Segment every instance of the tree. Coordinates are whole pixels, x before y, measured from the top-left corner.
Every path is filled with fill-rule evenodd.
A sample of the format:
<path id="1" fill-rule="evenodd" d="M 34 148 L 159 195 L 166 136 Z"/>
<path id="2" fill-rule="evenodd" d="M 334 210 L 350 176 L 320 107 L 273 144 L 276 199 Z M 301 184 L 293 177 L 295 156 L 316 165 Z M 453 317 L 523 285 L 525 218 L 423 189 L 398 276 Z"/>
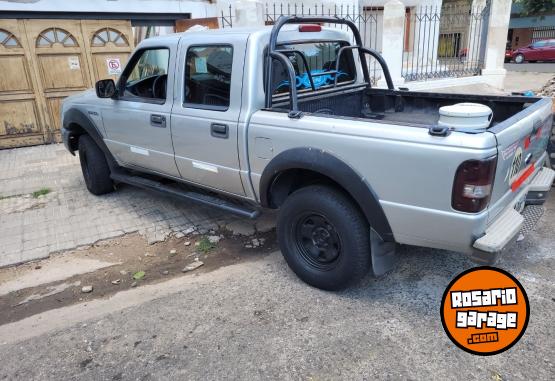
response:
<path id="1" fill-rule="evenodd" d="M 552 13 L 555 9 L 555 0 L 516 0 L 515 3 L 522 5 L 522 14 L 526 16 L 542 16 L 547 13 Z"/>

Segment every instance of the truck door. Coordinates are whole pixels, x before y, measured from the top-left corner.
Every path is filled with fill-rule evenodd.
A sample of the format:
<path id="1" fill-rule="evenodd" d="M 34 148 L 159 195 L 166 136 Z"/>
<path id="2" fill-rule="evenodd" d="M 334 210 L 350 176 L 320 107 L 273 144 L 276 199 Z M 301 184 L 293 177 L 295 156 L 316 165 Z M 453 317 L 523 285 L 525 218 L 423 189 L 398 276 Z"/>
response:
<path id="1" fill-rule="evenodd" d="M 224 43 L 221 37 L 207 35 L 202 37 L 202 44 L 188 36 L 181 39 L 178 68 L 182 82 L 176 86 L 181 94 L 180 100 L 176 99 L 171 118 L 173 143 L 175 151 L 175 160 L 181 177 L 190 182 L 238 195 L 245 195 L 241 179 L 238 155 L 238 119 L 240 113 L 244 54 L 246 47 L 246 37 L 231 35 Z"/>
<path id="2" fill-rule="evenodd" d="M 119 86 L 119 94 L 117 99 L 106 99 L 107 103 L 101 110 L 102 118 L 106 131 L 107 138 L 105 142 L 117 159 L 129 166 L 136 167 L 171 176 L 179 177 L 175 162 L 170 129 L 170 116 L 172 107 L 173 89 L 171 85 L 174 77 L 172 68 L 175 64 L 177 42 L 141 48 L 134 54 L 121 76 Z"/>

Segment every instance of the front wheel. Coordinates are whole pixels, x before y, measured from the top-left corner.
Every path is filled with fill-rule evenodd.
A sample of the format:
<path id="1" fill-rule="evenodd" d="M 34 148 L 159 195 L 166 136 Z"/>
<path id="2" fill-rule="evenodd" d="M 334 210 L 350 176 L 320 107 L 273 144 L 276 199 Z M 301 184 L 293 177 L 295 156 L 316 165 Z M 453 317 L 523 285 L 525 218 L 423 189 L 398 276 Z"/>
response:
<path id="1" fill-rule="evenodd" d="M 353 201 L 341 191 L 323 185 L 314 185 L 297 190 L 287 198 L 280 210 L 277 225 L 277 233 L 281 251 L 289 266 L 300 279 L 315 287 L 327 290 L 337 290 L 342 289 L 357 281 L 367 274 L 371 264 L 369 240 L 369 226 L 364 216 Z"/>
<path id="2" fill-rule="evenodd" d="M 522 63 L 525 61 L 525 58 L 523 54 L 517 54 L 514 59 L 515 63 L 521 64 Z"/>
<path id="3" fill-rule="evenodd" d="M 114 191 L 113 181 L 110 177 L 110 170 L 105 156 L 102 151 L 88 135 L 82 135 L 79 139 L 79 157 L 83 175 L 87 189 L 93 194 L 100 195 Z"/>

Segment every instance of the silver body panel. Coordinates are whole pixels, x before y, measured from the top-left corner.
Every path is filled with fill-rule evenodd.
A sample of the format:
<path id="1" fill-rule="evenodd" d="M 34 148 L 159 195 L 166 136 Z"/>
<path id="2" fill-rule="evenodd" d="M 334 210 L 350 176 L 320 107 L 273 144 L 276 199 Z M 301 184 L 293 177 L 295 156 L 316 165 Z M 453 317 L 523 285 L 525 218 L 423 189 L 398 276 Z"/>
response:
<path id="1" fill-rule="evenodd" d="M 426 128 L 361 119 L 334 118 L 329 116 L 306 115 L 299 119 L 290 119 L 286 113 L 264 110 L 263 50 L 269 39 L 270 28 L 264 29 L 196 32 L 144 40 L 137 49 L 149 46 L 169 46 L 171 51 L 167 96 L 164 106 L 97 98 L 90 94 L 70 98 L 64 102 L 64 110 L 73 107 L 98 111 L 102 117 L 95 120 L 106 143 L 120 165 L 157 173 L 256 202 L 260 201 L 259 189 L 261 176 L 265 168 L 276 155 L 291 148 L 308 147 L 326 151 L 346 163 L 371 185 L 384 211 L 396 241 L 400 243 L 472 253 L 472 244 L 515 198 L 503 176 L 512 162 L 500 158 L 490 207 L 479 213 L 472 214 L 455 211 L 451 206 L 453 180 L 458 166 L 466 160 L 487 158 L 497 155 L 507 146 L 519 141 L 540 120 L 550 114 L 551 102 L 547 100 L 530 112 L 516 115 L 512 125 L 497 134 L 488 132 L 473 134 L 454 132 L 446 137 L 432 137 Z M 199 44 L 230 44 L 234 47 L 230 105 L 226 112 L 188 107 L 184 102 L 184 64 L 187 47 Z M 155 128 L 148 125 L 147 118 L 153 112 L 167 114 L 167 129 Z M 325 29 L 313 35 L 319 39 L 350 39 L 345 32 Z M 229 126 L 229 135 L 226 139 L 210 136 L 210 125 L 215 122 Z M 280 39 L 289 41 L 307 39 L 305 34 L 289 28 L 280 33 Z M 132 146 L 149 151 L 149 156 L 131 151 Z M 363 77 L 357 67 L 357 83 Z M 543 154 L 538 156 L 538 161 L 546 160 Z"/>

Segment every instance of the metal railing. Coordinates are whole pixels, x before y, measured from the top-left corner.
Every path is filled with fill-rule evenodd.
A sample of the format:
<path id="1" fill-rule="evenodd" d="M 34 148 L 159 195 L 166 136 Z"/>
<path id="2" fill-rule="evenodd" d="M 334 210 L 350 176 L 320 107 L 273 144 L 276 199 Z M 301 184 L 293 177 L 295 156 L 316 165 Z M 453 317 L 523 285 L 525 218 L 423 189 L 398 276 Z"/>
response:
<path id="1" fill-rule="evenodd" d="M 235 17 L 234 12 L 234 11 L 231 4 L 230 3 L 229 7 L 221 10 L 221 14 L 219 18 L 219 23 L 220 28 L 224 29 L 225 28 L 232 28 L 233 26 L 233 21 Z"/>
<path id="2" fill-rule="evenodd" d="M 485 5 L 474 6 L 466 5 L 458 5 L 407 7 L 404 25 L 404 43 L 401 74 L 407 82 L 440 78 L 478 75 L 483 68 L 488 24 L 491 0 L 486 0 Z M 383 7 L 375 6 L 343 5 L 328 5 L 317 3 L 311 6 L 303 3 L 265 3 L 264 20 L 266 25 L 272 25 L 282 16 L 310 16 L 331 17 L 353 22 L 359 30 L 363 47 L 382 52 Z M 233 28 L 235 16 L 234 10 L 231 5 L 220 12 L 220 28 Z M 368 57 L 367 63 L 369 70 L 372 84 L 376 84 L 383 75 L 380 64 L 372 57 Z M 343 29 L 353 36 L 344 24 L 326 23 L 325 26 Z"/>
<path id="3" fill-rule="evenodd" d="M 413 81 L 440 78 L 478 75 L 483 67 L 490 7 L 490 0 L 483 6 L 454 5 L 441 7 L 427 6 L 407 8 L 405 20 L 402 74 L 406 81 Z"/>
<path id="4" fill-rule="evenodd" d="M 266 83 L 273 84 L 273 70 L 272 68 L 274 59 L 280 62 L 287 70 L 290 84 L 295 84 L 295 69 L 286 54 L 295 50 L 279 50 L 277 41 L 278 35 L 282 27 L 287 24 L 295 24 L 310 23 L 317 24 L 334 23 L 334 21 L 349 28 L 352 34 L 355 42 L 353 46 L 343 46 L 338 50 L 334 68 L 321 73 L 311 73 L 303 53 L 299 51 L 306 67 L 312 90 L 316 90 L 313 80 L 313 76 L 318 75 L 332 75 L 334 78 L 334 87 L 337 86 L 337 77 L 339 73 L 340 58 L 344 51 L 357 49 L 359 52 L 359 58 L 362 65 L 364 80 L 366 84 L 370 84 L 370 77 L 366 59 L 366 54 L 377 60 L 383 71 L 389 90 L 393 89 L 393 83 L 387 65 L 379 53 L 374 50 L 368 49 L 362 46 L 362 39 L 359 31 L 354 22 L 346 19 L 337 19 L 336 17 L 318 16 L 287 16 L 278 18 L 271 32 L 267 58 Z M 301 115 L 298 107 L 297 90 L 296 86 L 290 86 L 289 96 L 290 100 L 290 108 L 289 117 L 293 118 L 297 118 Z M 266 99 L 265 101 L 267 109 L 272 107 L 273 91 L 266 91 Z"/>
<path id="5" fill-rule="evenodd" d="M 357 5 L 327 5 L 315 3 L 312 7 L 303 3 L 298 4 L 294 3 L 266 3 L 264 16 L 266 25 L 272 25 L 282 16 L 297 16 L 301 17 L 310 16 L 315 16 L 335 18 L 352 22 L 358 29 L 360 33 L 363 47 L 381 52 L 381 33 L 383 17 L 383 8 L 370 6 L 360 7 Z M 380 64 L 372 57 L 368 57 L 367 63 L 369 70 L 372 84 L 376 84 L 378 80 L 382 77 L 382 72 Z M 346 25 L 342 23 L 324 23 L 325 26 L 332 27 L 347 31 L 352 37 L 352 43 L 355 42 L 354 36 Z"/>

